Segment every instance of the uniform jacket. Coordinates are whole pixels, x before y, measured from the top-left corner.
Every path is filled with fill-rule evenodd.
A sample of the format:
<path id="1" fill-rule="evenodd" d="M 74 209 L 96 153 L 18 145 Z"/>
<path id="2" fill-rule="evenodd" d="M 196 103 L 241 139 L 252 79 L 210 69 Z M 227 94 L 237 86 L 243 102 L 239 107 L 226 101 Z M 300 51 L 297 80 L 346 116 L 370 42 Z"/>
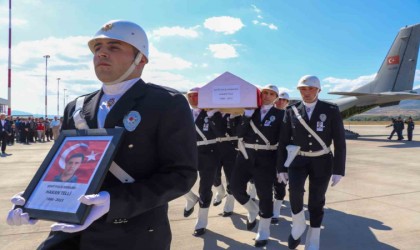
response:
<path id="1" fill-rule="evenodd" d="M 126 131 L 122 142 L 114 159 L 116 163 L 135 179 L 134 183 L 122 184 L 112 173 L 108 172 L 101 189 L 110 193 L 111 199 L 109 212 L 81 233 L 81 249 L 159 249 L 159 243 L 170 241 L 171 235 L 167 216 L 168 202 L 177 198 L 188 192 L 195 183 L 197 176 L 197 150 L 192 117 L 188 104 L 184 96 L 177 91 L 148 83 L 139 80 L 116 102 L 104 121 L 104 128 L 124 127 L 123 119 L 131 110 L 139 113 L 141 117 L 139 125 L 132 132 Z M 85 96 L 84 105 L 81 112 L 90 128 L 97 128 L 97 117 L 99 102 L 104 92 L 97 91 Z M 67 105 L 62 126 L 63 130 L 75 128 L 74 121 L 71 117 L 75 109 L 75 100 Z"/>
<path id="2" fill-rule="evenodd" d="M 223 131 L 222 116 L 220 112 L 216 112 L 210 119 L 207 115 L 207 112 L 203 110 L 202 109 L 195 121 L 195 124 L 199 130 L 203 133 L 207 140 L 211 140 L 220 137 L 224 136 Z M 217 143 L 213 144 L 200 146 L 198 147 L 198 151 L 201 153 L 211 150 L 215 148 L 216 148 Z M 196 132 L 196 135 L 197 141 L 203 141 L 202 137 L 200 136 L 198 132 Z M 193 131 L 196 131 L 195 127 Z"/>
<path id="3" fill-rule="evenodd" d="M 333 167 L 333 174 L 342 175 L 344 176 L 345 170 L 346 149 L 345 134 L 343 123 L 338 107 L 334 104 L 318 100 L 309 121 L 303 102 L 294 103 L 299 113 L 313 131 L 323 140 L 328 148 L 334 142 Z M 281 134 L 278 151 L 279 152 L 278 156 L 277 169 L 280 172 L 287 172 L 287 168 L 283 167 L 287 157 L 286 146 L 290 144 L 301 146 L 301 151 L 317 151 L 322 150 L 322 147 L 318 141 L 302 126 L 290 105 L 289 107 L 287 107 L 285 116 L 283 120 L 284 125 L 284 129 Z"/>
<path id="4" fill-rule="evenodd" d="M 6 134 L 6 133 L 10 134 L 12 132 L 11 123 L 9 120 L 5 120 L 4 126 L 3 127 L 1 120 L 0 123 L 0 135 L 2 134 Z"/>
<path id="5" fill-rule="evenodd" d="M 251 119 L 256 126 L 269 141 L 270 145 L 274 145 L 278 143 L 280 133 L 282 124 L 282 120 L 284 116 L 284 111 L 271 107 L 261 122 L 260 108 L 256 109 L 251 117 L 242 116 L 242 120 L 237 129 L 238 137 L 242 138 L 245 143 L 266 145 L 265 143 L 258 134 L 254 132 L 250 124 Z"/>

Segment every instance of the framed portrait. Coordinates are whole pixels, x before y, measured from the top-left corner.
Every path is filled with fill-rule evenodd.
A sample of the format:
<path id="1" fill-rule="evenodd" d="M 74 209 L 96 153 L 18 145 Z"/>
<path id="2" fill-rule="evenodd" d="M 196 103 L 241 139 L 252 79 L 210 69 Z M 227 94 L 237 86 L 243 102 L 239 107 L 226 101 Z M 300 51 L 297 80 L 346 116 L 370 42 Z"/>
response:
<path id="1" fill-rule="evenodd" d="M 26 200 L 25 205 L 21 208 L 33 218 L 76 224 L 83 224 L 86 217 L 90 211 L 90 207 L 77 201 L 79 197 L 86 194 L 94 194 L 98 193 L 116 153 L 121 141 L 124 131 L 123 127 L 113 129 L 66 130 L 61 132 L 59 137 L 54 144 L 26 189 L 23 196 Z"/>

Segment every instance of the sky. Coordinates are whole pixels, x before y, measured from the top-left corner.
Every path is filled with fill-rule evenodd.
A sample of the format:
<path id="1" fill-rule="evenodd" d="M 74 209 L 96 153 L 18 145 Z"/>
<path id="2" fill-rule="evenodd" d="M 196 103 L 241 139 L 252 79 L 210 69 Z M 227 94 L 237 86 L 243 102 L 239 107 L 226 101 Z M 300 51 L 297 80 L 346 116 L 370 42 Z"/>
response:
<path id="1" fill-rule="evenodd" d="M 148 36 L 150 49 L 149 60 L 141 77 L 144 81 L 171 87 L 183 91 L 206 84 L 224 72 L 228 71 L 257 86 L 273 84 L 289 92 L 291 97 L 300 97 L 295 85 L 301 76 L 310 74 L 320 77 L 322 86 L 321 99 L 333 99 L 338 97 L 326 94 L 331 91 L 350 91 L 368 82 L 374 78 L 400 28 L 409 25 L 420 23 L 420 0 L 397 1 L 393 0 L 325 0 L 321 1 L 309 0 L 288 1 L 284 0 L 202 0 L 198 1 L 174 0 L 135 1 L 131 0 L 108 1 L 92 0 L 12 0 L 12 104 L 11 109 L 44 115 L 45 105 L 45 82 L 46 60 L 43 55 L 50 55 L 47 64 L 47 115 L 62 114 L 64 105 L 78 96 L 100 89 L 102 83 L 97 80 L 93 69 L 92 58 L 87 42 L 107 21 L 116 19 L 133 21 L 143 27 Z M 0 0 L 0 98 L 7 99 L 8 93 L 7 80 L 8 64 L 9 0 Z M 417 64 L 414 88 L 420 88 L 420 65 Z"/>

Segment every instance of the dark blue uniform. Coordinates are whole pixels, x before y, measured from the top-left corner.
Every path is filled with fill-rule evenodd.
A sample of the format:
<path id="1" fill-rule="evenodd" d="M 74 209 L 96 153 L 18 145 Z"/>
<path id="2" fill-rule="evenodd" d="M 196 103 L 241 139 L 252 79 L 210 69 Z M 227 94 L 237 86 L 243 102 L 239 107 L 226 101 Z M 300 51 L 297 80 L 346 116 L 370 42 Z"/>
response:
<path id="1" fill-rule="evenodd" d="M 252 177 L 255 183 L 257 194 L 260 200 L 259 205 L 260 210 L 259 215 L 263 218 L 271 218 L 273 214 L 273 184 L 276 180 L 276 150 L 268 150 L 245 148 L 249 158 L 246 160 L 240 152 L 237 157 L 232 175 L 232 191 L 235 198 L 239 203 L 243 205 L 249 201 L 250 197 L 246 192 L 247 184 Z M 261 137 L 252 130 L 250 123 L 251 120 L 262 133 L 269 141 L 271 145 L 277 145 L 282 125 L 282 119 L 284 115 L 284 111 L 271 107 L 261 122 L 260 109 L 256 109 L 251 118 L 242 116 L 242 121 L 238 127 L 238 137 L 243 138 L 243 141 L 248 144 L 265 145 L 265 143 Z"/>
<path id="2" fill-rule="evenodd" d="M 140 80 L 124 93 L 108 114 L 104 124 L 104 128 L 124 127 L 123 120 L 130 111 L 137 111 L 141 116 L 141 121 L 133 131 L 127 131 L 116 154 L 114 161 L 126 172 L 136 180 L 132 183 L 122 183 L 111 172 L 107 174 L 100 190 L 109 192 L 111 199 L 109 212 L 94 222 L 85 230 L 76 233 L 52 232 L 47 240 L 41 245 L 39 249 L 82 249 L 86 250 L 107 249 L 170 249 L 171 233 L 168 216 L 168 202 L 177 198 L 188 192 L 195 183 L 197 175 L 197 150 L 192 117 L 187 101 L 181 93 L 152 84 L 147 84 Z M 98 127 L 97 112 L 103 92 L 98 91 L 85 96 L 82 113 L 90 129 Z M 76 129 L 72 116 L 77 102 L 73 101 L 66 106 L 62 129 Z"/>
<path id="3" fill-rule="evenodd" d="M 290 144 L 301 146 L 301 151 L 308 152 L 314 152 L 322 150 L 322 145 L 301 125 L 290 105 L 286 110 L 286 114 L 283 121 L 284 125 L 279 143 L 277 168 L 278 172 L 288 172 L 289 176 L 289 193 L 291 206 L 293 214 L 301 212 L 303 208 L 304 187 L 306 179 L 309 175 L 309 196 L 308 207 L 310 215 L 310 223 L 311 227 L 320 227 L 323 217 L 323 208 L 325 204 L 325 194 L 332 174 L 345 176 L 345 161 L 346 155 L 345 132 L 341 116 L 337 106 L 323 101 L 318 100 L 309 121 L 303 102 L 293 104 L 298 108 L 299 113 L 309 126 L 322 140 L 328 148 L 334 141 L 334 155 L 332 152 L 320 156 L 312 157 L 297 155 L 289 168 L 285 168 L 284 164 L 287 158 L 286 146 Z"/>
<path id="4" fill-rule="evenodd" d="M 197 143 L 198 147 L 198 169 L 200 178 L 199 185 L 199 204 L 201 208 L 207 208 L 210 206 L 213 193 L 211 189 L 215 179 L 218 167 L 220 166 L 221 158 L 221 154 L 218 142 L 213 142 L 207 145 L 198 145 L 204 142 L 202 137 L 196 132 Z M 220 112 L 216 112 L 211 118 L 208 117 L 206 111 L 202 110 L 199 114 L 195 121 L 195 124 L 205 136 L 207 140 L 216 140 L 216 138 L 223 136 L 222 131 L 223 131 L 222 116 Z"/>

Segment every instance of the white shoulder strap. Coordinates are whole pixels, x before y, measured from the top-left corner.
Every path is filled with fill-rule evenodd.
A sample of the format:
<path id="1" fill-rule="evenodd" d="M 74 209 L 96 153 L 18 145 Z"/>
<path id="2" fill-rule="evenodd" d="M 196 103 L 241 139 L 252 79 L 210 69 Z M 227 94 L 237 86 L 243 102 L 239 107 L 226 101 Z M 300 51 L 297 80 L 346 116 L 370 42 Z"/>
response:
<path id="1" fill-rule="evenodd" d="M 76 128 L 80 130 L 83 129 L 89 129 L 89 127 L 86 121 L 82 115 L 81 116 L 81 111 L 83 108 L 85 96 L 82 96 L 76 99 L 76 101 L 75 110 L 73 114 L 73 118 Z M 131 183 L 135 181 L 136 180 L 132 177 L 113 161 L 110 167 L 109 171 L 119 180 L 123 183 Z"/>
<path id="2" fill-rule="evenodd" d="M 305 121 L 301 116 L 296 107 L 297 106 L 292 106 L 292 108 L 295 114 L 299 121 L 305 128 L 320 144 L 325 152 L 330 152 L 329 148 L 326 145 L 318 135 L 309 127 Z"/>
<path id="3" fill-rule="evenodd" d="M 198 127 L 199 126 L 195 125 L 196 130 L 198 134 L 199 134 L 203 141 L 207 141 L 207 139 L 203 133 Z"/>
<path id="4" fill-rule="evenodd" d="M 253 122 L 251 119 L 250 124 L 254 132 L 259 135 L 266 144 L 266 145 L 270 145 L 270 142 L 269 141 L 256 126 Z"/>

